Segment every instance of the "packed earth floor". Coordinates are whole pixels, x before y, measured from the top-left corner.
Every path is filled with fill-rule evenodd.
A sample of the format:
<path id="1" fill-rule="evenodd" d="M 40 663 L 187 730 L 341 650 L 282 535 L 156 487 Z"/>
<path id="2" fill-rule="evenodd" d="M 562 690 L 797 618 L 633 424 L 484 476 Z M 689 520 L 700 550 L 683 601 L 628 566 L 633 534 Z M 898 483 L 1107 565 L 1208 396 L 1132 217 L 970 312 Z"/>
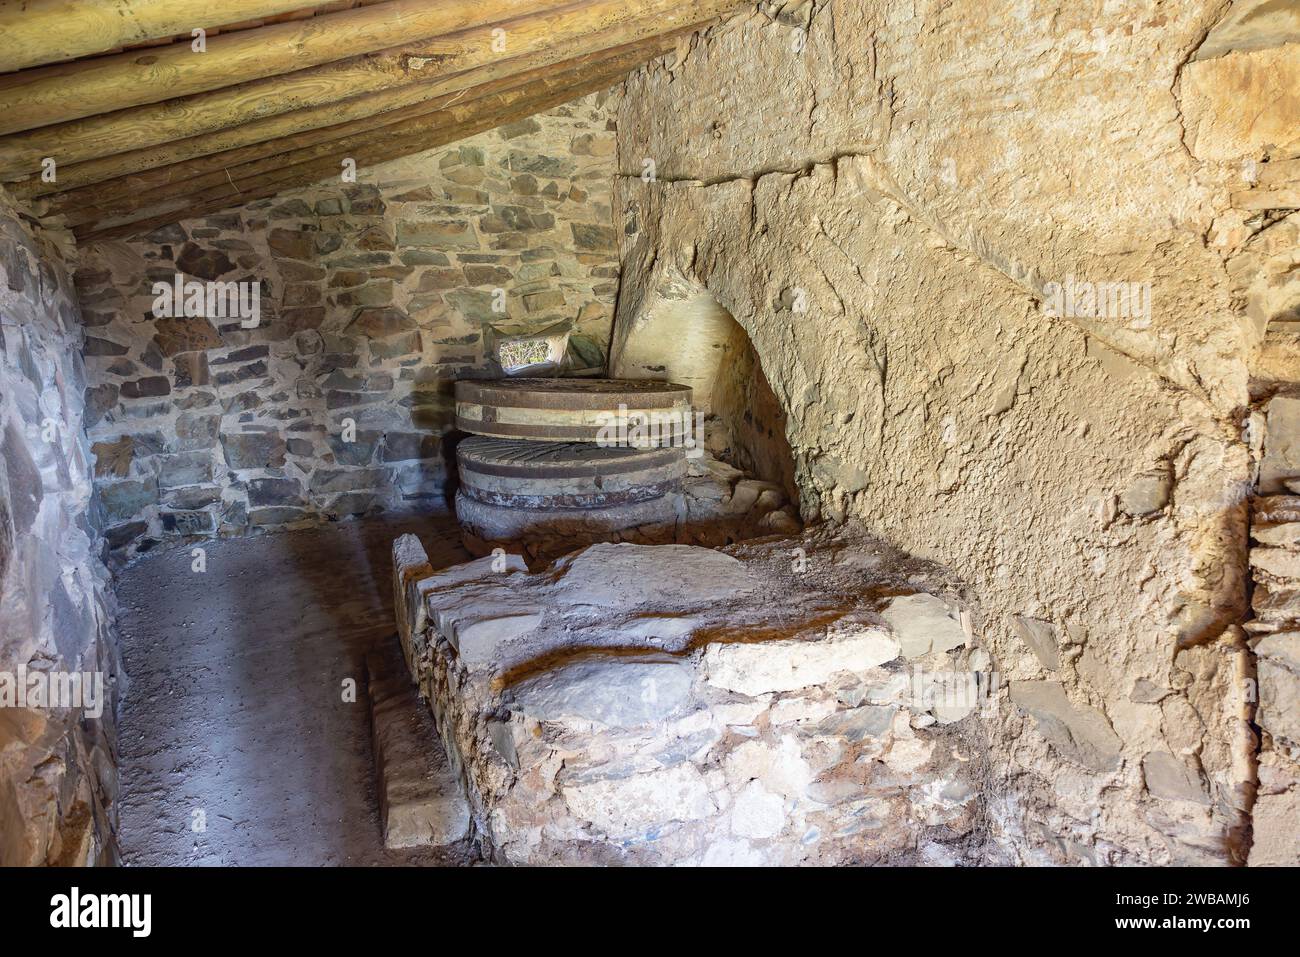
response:
<path id="1" fill-rule="evenodd" d="M 206 571 L 196 572 L 193 546 L 173 546 L 141 558 L 121 573 L 117 588 L 127 685 L 120 726 L 122 851 L 128 865 L 335 865 L 459 863 L 465 852 L 385 851 L 378 816 L 364 668 L 365 652 L 379 646 L 395 656 L 390 549 L 394 537 L 409 531 L 420 536 L 436 569 L 467 560 L 453 516 L 437 515 L 348 522 L 315 529 L 203 544 Z"/>

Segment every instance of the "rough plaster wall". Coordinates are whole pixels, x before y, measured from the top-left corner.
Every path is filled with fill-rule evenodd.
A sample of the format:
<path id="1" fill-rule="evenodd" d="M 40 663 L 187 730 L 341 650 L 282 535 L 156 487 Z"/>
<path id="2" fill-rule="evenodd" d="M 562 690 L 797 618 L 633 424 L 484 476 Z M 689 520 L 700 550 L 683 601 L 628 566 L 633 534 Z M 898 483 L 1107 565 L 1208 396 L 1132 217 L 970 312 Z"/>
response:
<path id="1" fill-rule="evenodd" d="M 1033 861 L 1220 862 L 1244 860 L 1253 783 L 1249 655 L 1235 623 L 1245 617 L 1245 503 L 1253 462 L 1240 434 L 1248 401 L 1246 359 L 1260 344 L 1242 293 L 1255 276 L 1242 251 L 1288 214 L 1256 210 L 1262 164 L 1294 156 L 1295 49 L 1266 38 L 1254 51 L 1187 63 L 1228 6 L 1222 3 L 929 2 L 835 1 L 758 6 L 630 79 L 618 119 L 624 274 L 615 333 L 650 308 L 664 289 L 704 287 L 745 326 L 785 409 L 806 516 L 857 516 L 907 550 L 952 565 L 982 600 L 976 629 L 1006 687 L 988 731 L 995 769 L 989 804 L 1000 839 L 989 858 Z M 1040 307 L 1046 283 L 1078 280 L 1151 282 L 1152 320 L 1048 318 Z M 654 160 L 657 182 L 643 181 L 644 159 Z"/>
<path id="2" fill-rule="evenodd" d="M 98 720 L 73 709 L 40 707 L 12 700 L 0 703 L 0 865 L 109 863 L 116 860 L 116 792 L 115 678 L 119 671 L 112 631 L 112 599 L 101 555 L 102 539 L 89 519 L 92 497 L 89 450 L 82 424 L 84 376 L 79 350 L 82 333 L 72 282 L 58 248 L 29 224 L 0 190 L 0 668 L 13 695 L 20 667 L 54 673 L 101 673 L 110 696 Z"/>
<path id="3" fill-rule="evenodd" d="M 87 326 L 88 415 L 108 538 L 117 554 L 125 557 L 168 537 L 232 535 L 442 501 L 447 471 L 441 438 L 452 424 L 451 387 L 457 377 L 491 374 L 484 360 L 484 331 L 490 322 L 535 329 L 570 321 L 598 365 L 608 344 L 618 273 L 611 207 L 614 142 L 610 94 L 596 94 L 456 144 L 358 172 L 358 184 L 329 183 L 161 229 L 139 239 L 88 246 L 77 275 Z M 177 271 L 197 280 L 262 282 L 262 325 L 250 331 L 233 320 L 154 320 L 152 283 L 170 282 Z M 356 441 L 345 441 L 342 425 L 349 417 L 356 423 Z M 495 289 L 504 289 L 505 314 L 492 308 Z"/>

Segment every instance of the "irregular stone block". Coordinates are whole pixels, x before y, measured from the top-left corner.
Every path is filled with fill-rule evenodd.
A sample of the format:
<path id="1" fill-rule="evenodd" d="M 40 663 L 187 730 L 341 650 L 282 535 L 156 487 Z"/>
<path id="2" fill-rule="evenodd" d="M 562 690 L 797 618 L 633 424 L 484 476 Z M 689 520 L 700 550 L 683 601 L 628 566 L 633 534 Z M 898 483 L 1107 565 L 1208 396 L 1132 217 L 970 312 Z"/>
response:
<path id="1" fill-rule="evenodd" d="M 1300 827 L 1296 826 L 1300 818 L 1300 786 L 1287 792 L 1271 794 L 1261 794 L 1254 804 L 1252 816 L 1253 840 L 1249 856 L 1249 865 L 1253 867 L 1263 866 L 1294 867 L 1300 864 Z"/>
<path id="2" fill-rule="evenodd" d="M 249 504 L 255 506 L 301 506 L 303 502 L 303 490 L 301 484 L 297 479 L 281 478 L 259 478 L 248 481 L 248 496 Z"/>
<path id="3" fill-rule="evenodd" d="M 372 734 L 385 847 L 394 848 L 445 846 L 468 838 L 472 815 L 459 778 L 453 771 L 442 748 L 437 743 L 437 735 L 429 715 L 408 679 L 377 653 L 366 656 Z"/>
<path id="4" fill-rule="evenodd" d="M 20 537 L 26 534 L 34 525 L 45 494 L 41 475 L 28 449 L 25 439 L 15 423 L 11 421 L 6 427 L 3 446 L 0 447 L 7 476 L 9 510 L 13 518 L 16 536 Z"/>
<path id="5" fill-rule="evenodd" d="M 759 581 L 736 558 L 712 550 L 683 545 L 642 546 L 628 543 L 608 544 L 601 543 L 585 549 L 573 557 L 562 560 L 555 566 L 560 573 L 559 590 L 564 600 L 577 604 L 624 607 L 668 595 L 684 604 L 709 603 L 724 595 L 732 597 L 748 593 L 759 587 Z"/>
<path id="6" fill-rule="evenodd" d="M 404 333 L 408 333 L 416 329 L 415 321 L 397 308 L 369 308 L 360 310 L 347 328 L 348 332 L 361 335 L 373 339 L 380 339 Z"/>
<path id="7" fill-rule="evenodd" d="M 444 630 L 444 635 L 461 658 L 469 665 L 485 664 L 493 661 L 500 646 L 514 641 L 536 630 L 543 620 L 543 612 L 520 612 L 513 614 L 492 615 L 479 617 L 468 614 L 456 617 L 453 626 Z"/>
<path id="8" fill-rule="evenodd" d="M 154 342 L 164 356 L 171 357 L 184 353 L 188 353 L 217 348 L 221 345 L 221 337 L 208 319 L 200 317 L 160 317 L 155 320 L 155 331 Z"/>
<path id="9" fill-rule="evenodd" d="M 717 810 L 703 775 L 693 764 L 680 764 L 664 770 L 618 778 L 597 779 L 563 786 L 561 792 L 565 802 L 577 817 L 591 823 L 613 838 L 631 838 L 642 837 L 670 822 L 700 820 L 713 814 Z"/>
<path id="10" fill-rule="evenodd" d="M 197 451 L 166 456 L 162 459 L 158 481 L 159 486 L 163 488 L 173 488 L 182 486 L 206 484 L 211 482 L 213 475 L 213 463 L 210 455 L 205 452 Z"/>
<path id="11" fill-rule="evenodd" d="M 1274 658 L 1260 658 L 1257 663 L 1259 687 L 1259 701 L 1256 719 L 1257 723 L 1271 734 L 1285 739 L 1300 746 L 1300 674 L 1294 672 Z"/>
<path id="12" fill-rule="evenodd" d="M 789 639 L 784 640 L 709 644 L 705 649 L 703 663 L 707 680 L 711 685 L 751 696 L 795 690 L 829 682 L 833 676 L 841 674 L 859 674 L 899 657 L 900 645 L 884 629 L 851 627 L 831 633 L 821 640 Z"/>
<path id="13" fill-rule="evenodd" d="M 1148 791 L 1155 797 L 1167 800 L 1184 801 L 1208 805 L 1210 801 L 1200 772 L 1178 757 L 1168 752 L 1158 751 L 1146 754 L 1142 761 L 1143 776 Z"/>
<path id="14" fill-rule="evenodd" d="M 477 248 L 479 243 L 477 236 L 469 222 L 464 220 L 445 220 L 441 221 L 398 221 L 396 228 L 397 244 L 403 247 L 427 247 L 435 250 L 452 249 Z"/>
<path id="15" fill-rule="evenodd" d="M 954 612 L 945 600 L 932 595 L 919 593 L 893 597 L 881 614 L 896 636 L 903 656 L 910 659 L 922 657 L 933 652 L 947 651 L 965 644 L 966 634 Z"/>
<path id="16" fill-rule="evenodd" d="M 101 487 L 100 498 L 106 520 L 112 523 L 138 518 L 148 507 L 157 503 L 158 495 L 157 487 L 151 482 L 139 481 L 127 481 Z"/>
<path id="17" fill-rule="evenodd" d="M 1251 566 L 1262 570 L 1278 578 L 1300 579 L 1300 551 L 1293 551 L 1283 548 L 1258 547 L 1250 549 L 1249 560 Z"/>
<path id="18" fill-rule="evenodd" d="M 1012 620 L 1013 629 L 1046 670 L 1050 672 L 1056 672 L 1060 666 L 1059 650 L 1057 642 L 1055 626 L 1050 622 L 1023 616 L 1014 616 Z"/>
<path id="19" fill-rule="evenodd" d="M 1272 659 L 1300 675 L 1300 632 L 1277 632 L 1265 636 L 1255 643 L 1254 650 L 1258 656 Z"/>
<path id="20" fill-rule="evenodd" d="M 392 551 L 394 570 L 394 604 L 401 645 L 405 658 L 412 670 L 412 678 L 415 677 L 412 654 L 413 637 L 423 632 L 427 621 L 424 601 L 419 582 L 433 574 L 425 549 L 414 534 L 404 534 L 394 541 Z"/>
<path id="21" fill-rule="evenodd" d="M 1035 720 L 1038 730 L 1049 743 L 1068 758 L 1095 770 L 1108 771 L 1116 769 L 1120 762 L 1122 743 L 1103 714 L 1090 706 L 1072 704 L 1059 681 L 1015 681 L 1010 683 L 1010 696 L 1012 703 L 1028 712 Z"/>
<path id="22" fill-rule="evenodd" d="M 235 264 L 220 250 L 206 249 L 194 243 L 186 243 L 181 249 L 176 259 L 176 264 L 179 270 L 191 276 L 204 280 L 216 280 L 235 269 Z"/>
<path id="23" fill-rule="evenodd" d="M 284 465 L 286 448 L 284 438 L 274 433 L 226 433 L 221 435 L 221 443 L 228 467 L 238 470 L 247 469 L 277 468 Z"/>
<path id="24" fill-rule="evenodd" d="M 95 457 L 95 477 L 125 477 L 128 473 L 134 457 L 134 440 L 128 435 L 111 442 L 95 442 L 90 449 Z"/>
<path id="25" fill-rule="evenodd" d="M 663 721 L 690 705 L 694 670 L 689 663 L 668 655 L 628 656 L 610 657 L 597 656 L 564 664 L 527 679 L 510 690 L 511 709 L 539 721 L 561 721 L 574 718 L 622 728 Z"/>

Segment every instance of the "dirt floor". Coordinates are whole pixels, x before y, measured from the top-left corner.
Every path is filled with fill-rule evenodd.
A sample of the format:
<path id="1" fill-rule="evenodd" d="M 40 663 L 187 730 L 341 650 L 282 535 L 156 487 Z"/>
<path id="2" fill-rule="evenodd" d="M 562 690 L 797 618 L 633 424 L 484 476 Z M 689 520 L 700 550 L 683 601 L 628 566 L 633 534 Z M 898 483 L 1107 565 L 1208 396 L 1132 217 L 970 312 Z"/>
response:
<path id="1" fill-rule="evenodd" d="M 363 664 L 365 651 L 379 644 L 398 654 L 392 612 L 390 545 L 399 533 L 416 532 L 436 569 L 467 560 L 453 515 L 357 520 L 317 529 L 206 543 L 206 572 L 192 572 L 192 545 L 160 549 L 123 570 L 117 583 L 122 647 L 128 681 L 120 726 L 121 774 L 121 844 L 127 865 L 337 865 L 462 863 L 466 853 L 392 852 L 383 849 L 377 808 Z M 356 682 L 353 701 L 344 700 L 348 678 Z"/>

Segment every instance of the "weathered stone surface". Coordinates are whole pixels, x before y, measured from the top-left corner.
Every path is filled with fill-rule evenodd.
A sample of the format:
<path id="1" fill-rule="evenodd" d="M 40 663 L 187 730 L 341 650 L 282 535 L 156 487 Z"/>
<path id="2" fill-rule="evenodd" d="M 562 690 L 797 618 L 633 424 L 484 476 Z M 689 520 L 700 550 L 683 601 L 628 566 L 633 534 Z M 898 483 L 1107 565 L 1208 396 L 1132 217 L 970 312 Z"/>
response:
<path id="1" fill-rule="evenodd" d="M 683 545 L 648 546 L 620 543 L 592 545 L 573 558 L 559 562 L 561 591 L 566 601 L 576 604 L 627 607 L 669 595 L 686 604 L 711 602 L 724 595 L 730 597 L 751 592 L 759 586 L 758 580 L 737 560 L 721 553 Z"/>
<path id="2" fill-rule="evenodd" d="M 1296 828 L 1296 821 L 1300 819 L 1300 789 L 1287 792 L 1263 794 L 1258 797 L 1253 809 L 1254 838 L 1249 858 L 1250 866 L 1296 867 L 1300 862 L 1300 828 Z"/>
<path id="3" fill-rule="evenodd" d="M 441 453 L 441 442 L 439 436 L 419 433 L 389 432 L 384 435 L 384 443 L 380 458 L 384 462 L 396 462 L 440 457 Z"/>
<path id="4" fill-rule="evenodd" d="M 1015 632 L 1047 671 L 1056 672 L 1060 667 L 1060 658 L 1055 628 L 1052 623 L 1023 616 L 1016 616 L 1012 623 Z"/>
<path id="5" fill-rule="evenodd" d="M 575 245 L 581 249 L 600 251 L 615 249 L 615 234 L 611 227 L 575 223 L 571 225 Z"/>
<path id="6" fill-rule="evenodd" d="M 966 641 L 965 632 L 948 603 L 932 595 L 919 594 L 899 596 L 892 599 L 881 614 L 896 636 L 904 657 L 913 658 L 922 657 L 934 651 L 946 651 L 963 645 Z"/>
<path id="7" fill-rule="evenodd" d="M 589 822 L 613 838 L 648 838 L 650 832 L 674 821 L 695 821 L 709 817 L 717 810 L 704 777 L 693 765 L 684 764 L 662 770 L 618 778 L 597 779 L 562 787 L 565 802 L 577 818 Z"/>
<path id="8" fill-rule="evenodd" d="M 704 652 L 704 665 L 709 683 L 721 688 L 752 696 L 795 690 L 815 685 L 827 684 L 836 675 L 861 673 L 897 658 L 900 652 L 900 644 L 883 629 L 870 629 L 851 624 L 832 631 L 822 640 L 797 639 L 749 643 L 710 644 Z"/>
<path id="9" fill-rule="evenodd" d="M 297 479 L 281 478 L 259 478 L 248 481 L 248 501 L 251 506 L 298 506 L 303 504 L 303 487 Z"/>
<path id="10" fill-rule="evenodd" d="M 216 280 L 233 270 L 235 266 L 225 254 L 218 250 L 204 248 L 194 243 L 186 243 L 181 249 L 176 259 L 176 265 L 180 271 L 202 280 Z"/>
<path id="11" fill-rule="evenodd" d="M 428 247 L 440 250 L 453 249 L 478 248 L 479 242 L 471 224 L 465 220 L 448 220 L 428 222 L 397 222 L 397 241 L 401 246 Z"/>
<path id="12" fill-rule="evenodd" d="M 134 457 L 134 440 L 129 436 L 123 436 L 114 441 L 99 442 L 92 444 L 91 451 L 95 458 L 95 473 L 97 477 L 104 476 L 125 477 L 128 473 Z"/>
<path id="13" fill-rule="evenodd" d="M 1128 514 L 1136 516 L 1150 515 L 1161 510 L 1168 504 L 1173 487 L 1173 477 L 1165 469 L 1156 473 L 1136 477 L 1120 495 L 1120 506 Z"/>
<path id="14" fill-rule="evenodd" d="M 1011 702 L 1034 717 L 1039 733 L 1065 756 L 1087 767 L 1102 771 L 1114 770 L 1119 766 L 1122 743 L 1103 714 L 1088 705 L 1076 705 L 1069 700 L 1061 683 L 1054 681 L 1015 681 L 1010 685 Z"/>
<path id="15" fill-rule="evenodd" d="M 428 611 L 422 625 L 408 608 L 399 623 L 409 664 L 434 713 L 454 765 L 460 768 L 492 858 L 509 863 L 836 863 L 917 859 L 917 833 L 963 835 L 974 856 L 982 796 L 954 731 L 935 723 L 923 702 L 914 712 L 896 641 L 870 617 L 864 597 L 894 573 L 895 556 L 852 535 L 826 530 L 797 542 L 811 567 L 829 568 L 828 556 L 856 552 L 864 561 L 827 570 L 813 585 L 787 562 L 788 541 L 739 546 L 735 555 L 673 546 L 620 551 L 596 545 L 532 575 L 504 554 L 434 573 L 416 584 Z M 603 606 L 567 601 L 576 567 L 587 587 L 618 588 L 632 567 L 646 581 L 666 580 L 665 569 L 698 568 L 706 555 L 733 561 L 745 572 L 762 571 L 763 588 L 719 592 L 702 608 L 691 595 L 660 588 L 635 605 Z M 473 661 L 465 656 L 464 628 L 485 621 L 494 630 L 530 618 L 514 639 L 483 643 Z M 394 546 L 394 588 L 407 591 L 425 553 L 405 539 Z M 703 573 L 735 580 L 735 568 L 710 562 Z M 836 595 L 838 616 L 827 607 L 829 594 Z M 913 581 L 930 581 L 914 564 Z"/>
<path id="16" fill-rule="evenodd" d="M 120 395 L 124 398 L 143 398 L 158 397 L 168 395 L 171 390 L 171 382 L 164 376 L 153 376 L 125 382 L 120 386 Z"/>
<path id="17" fill-rule="evenodd" d="M 448 764 L 444 750 L 429 746 L 437 732 L 408 678 L 382 654 L 370 654 L 366 660 L 372 733 L 385 845 L 390 848 L 449 845 L 469 837 L 470 808 L 457 774 Z"/>
<path id="18" fill-rule="evenodd" d="M 350 332 L 374 339 L 385 338 L 414 330 L 417 324 L 400 310 L 390 308 L 360 310 L 348 328 Z"/>
<path id="19" fill-rule="evenodd" d="M 186 452 L 165 457 L 161 461 L 158 479 L 160 487 L 168 488 L 209 483 L 213 475 L 213 463 L 210 455 L 205 452 Z"/>
<path id="20" fill-rule="evenodd" d="M 1246 854 L 1251 743 L 1241 724 L 1245 680 L 1227 681 L 1243 651 L 1228 626 L 1243 619 L 1248 574 L 1241 550 L 1255 443 L 1269 453 L 1271 428 L 1241 413 L 1269 394 L 1293 398 L 1296 217 L 1285 200 L 1296 178 L 1275 162 L 1294 153 L 1294 44 L 1266 25 L 1199 58 L 1220 20 L 1241 16 L 1242 5 L 1180 4 L 1079 61 L 1091 22 L 1054 0 L 1026 20 L 1014 2 L 961 0 L 946 7 L 943 27 L 918 31 L 915 12 L 877 0 L 836 0 L 804 9 L 750 7 L 670 60 L 632 74 L 619 105 L 615 209 L 623 264 L 613 345 L 671 380 L 694 357 L 671 332 L 701 299 L 719 304 L 742 325 L 786 414 L 773 432 L 788 436 L 804 518 L 857 519 L 897 546 L 945 565 L 977 588 L 985 619 L 973 618 L 973 637 L 1007 678 L 1031 678 L 1040 666 L 1011 625 L 1018 614 L 1055 624 L 1067 698 L 1104 710 L 1122 743 L 1120 770 L 1090 770 L 1047 746 L 1012 707 L 988 716 L 990 762 L 1009 771 L 1007 799 L 989 809 L 1007 847 L 1024 863 L 1240 863 Z M 1192 812 L 1150 812 L 1139 763 L 1148 750 L 1184 754 L 1177 737 L 1193 737 L 1212 803 Z M 1053 310 L 1053 287 L 1150 281 L 1152 310 Z M 1127 700 L 1139 676 L 1168 691 L 1157 707 Z M 1192 705 L 1203 726 L 1179 733 L 1161 714 Z M 889 97 L 856 96 L 857 79 L 887 77 Z M 1196 209 L 1189 222 L 1149 216 L 1153 208 Z M 1118 123 L 1141 126 L 1141 141 L 1107 138 Z M 1166 500 L 1159 482 L 1137 484 L 1162 473 L 1176 479 Z M 1077 149 L 1054 151 L 1064 122 Z M 1006 90 L 1016 90 L 1023 108 L 1004 110 Z M 1175 91 L 1159 106 L 1147 91 Z M 789 53 L 795 23 L 803 51 Z M 652 157 L 654 177 L 636 175 Z"/>
<path id="21" fill-rule="evenodd" d="M 1290 631 L 1265 635 L 1255 644 L 1254 651 L 1258 656 L 1271 659 L 1278 664 L 1300 674 L 1300 632 Z"/>
<path id="22" fill-rule="evenodd" d="M 1272 658 L 1261 658 L 1258 663 L 1259 701 L 1257 723 L 1272 735 L 1285 739 L 1295 745 L 1300 745 L 1300 673 L 1294 671 Z"/>
<path id="23" fill-rule="evenodd" d="M 138 516 L 147 508 L 158 501 L 157 487 L 152 482 L 136 481 L 125 481 L 102 487 L 100 491 L 100 498 L 107 521 L 112 524 Z"/>
<path id="24" fill-rule="evenodd" d="M 214 447 L 216 442 L 221 420 L 220 415 L 214 413 L 208 414 L 186 412 L 178 416 L 175 423 L 176 442 L 174 448 L 179 451 L 189 451 Z"/>
<path id="25" fill-rule="evenodd" d="M 1142 769 L 1147 790 L 1155 797 L 1167 800 L 1184 801 L 1200 804 L 1209 804 L 1209 798 L 1198 771 L 1183 760 L 1168 752 L 1149 752 L 1142 760 Z"/>
<path id="26" fill-rule="evenodd" d="M 180 354 L 216 348 L 221 345 L 221 338 L 210 321 L 202 317 L 163 317 L 155 320 L 154 324 L 156 331 L 154 342 L 164 355 L 170 357 Z"/>
<path id="27" fill-rule="evenodd" d="M 267 238 L 268 247 L 273 254 L 292 260 L 311 260 L 315 254 L 314 236 L 310 233 L 281 228 L 276 228 L 269 231 Z"/>
<path id="28" fill-rule="evenodd" d="M 520 611 L 512 614 L 475 615 L 471 614 L 457 616 L 447 634 L 448 640 L 462 659 L 469 665 L 485 664 L 493 660 L 502 646 L 524 637 L 536 630 L 543 620 L 543 612 Z"/>
<path id="29" fill-rule="evenodd" d="M 274 433 L 223 433 L 220 438 L 227 465 L 232 469 L 252 469 L 278 467 L 284 464 L 286 447 L 284 438 Z"/>
<path id="30" fill-rule="evenodd" d="M 632 657 L 620 657 L 615 660 L 595 657 L 573 661 L 526 680 L 511 689 L 511 708 L 537 721 L 579 719 L 617 727 L 628 727 L 666 720 L 689 706 L 694 673 L 688 662 L 666 655 Z"/>
<path id="31" fill-rule="evenodd" d="M 71 243 L 35 228 L 0 189 L 0 684 L 6 685 L 0 704 L 0 867 L 111 865 L 117 863 L 116 695 L 119 667 L 111 614 L 110 577 L 100 558 L 115 544 L 103 514 L 122 515 L 149 509 L 158 497 L 151 479 L 142 472 L 130 478 L 135 463 L 133 442 L 119 432 L 101 436 L 93 452 L 85 430 L 111 412 L 119 398 L 116 384 L 87 383 L 87 375 L 137 374 L 135 365 L 94 359 L 117 351 L 91 344 L 85 366 L 77 352 L 83 338 L 75 291 L 61 250 L 71 251 Z M 85 673 L 99 697 L 71 707 L 22 707 L 10 697 L 20 670 L 29 666 L 57 677 Z M 92 467 L 104 487 L 97 503 L 92 489 Z M 115 330 L 100 342 L 117 342 Z"/>

